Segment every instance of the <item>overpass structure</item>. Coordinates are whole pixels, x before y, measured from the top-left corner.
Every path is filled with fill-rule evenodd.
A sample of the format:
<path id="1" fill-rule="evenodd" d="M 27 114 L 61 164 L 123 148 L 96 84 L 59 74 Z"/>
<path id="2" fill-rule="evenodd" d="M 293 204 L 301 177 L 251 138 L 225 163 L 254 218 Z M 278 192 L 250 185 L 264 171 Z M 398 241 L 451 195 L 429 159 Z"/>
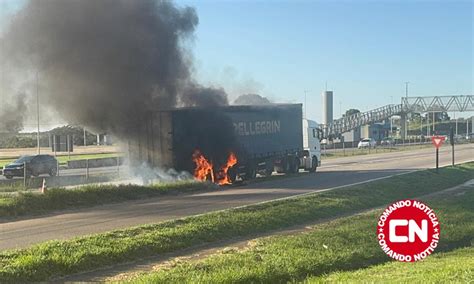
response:
<path id="1" fill-rule="evenodd" d="M 402 139 L 405 138 L 406 116 L 409 113 L 445 112 L 457 112 L 474 111 L 474 96 L 470 95 L 455 95 L 451 96 L 412 97 L 402 97 L 401 104 L 391 104 L 370 111 L 357 113 L 334 120 L 327 125 L 323 125 L 323 136 L 326 138 L 334 138 L 339 137 L 344 133 L 363 126 L 387 119 L 395 115 L 400 115 L 401 121 L 401 129 Z"/>

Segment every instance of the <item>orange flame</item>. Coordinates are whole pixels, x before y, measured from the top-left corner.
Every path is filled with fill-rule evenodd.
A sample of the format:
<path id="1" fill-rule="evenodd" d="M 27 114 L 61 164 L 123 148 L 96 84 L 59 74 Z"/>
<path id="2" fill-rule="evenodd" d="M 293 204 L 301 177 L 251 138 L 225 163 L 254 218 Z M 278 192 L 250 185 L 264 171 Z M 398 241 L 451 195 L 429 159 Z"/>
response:
<path id="1" fill-rule="evenodd" d="M 228 170 L 236 164 L 237 164 L 237 158 L 235 154 L 231 152 L 228 157 L 226 165 L 224 165 L 221 169 L 219 176 L 222 177 L 218 182 L 219 185 L 223 185 L 230 184 L 232 183 L 230 178 L 228 174 Z"/>
<path id="2" fill-rule="evenodd" d="M 193 161 L 195 162 L 196 166 L 195 170 L 194 171 L 194 177 L 199 180 L 201 181 L 205 181 L 209 179 L 213 182 L 214 182 L 214 180 L 213 165 L 201 154 L 199 150 L 196 150 L 193 154 Z"/>
<path id="3" fill-rule="evenodd" d="M 238 162 L 237 158 L 235 154 L 231 152 L 229 156 L 225 165 L 215 174 L 214 171 L 212 162 L 209 162 L 203 154 L 199 150 L 195 150 L 193 154 L 192 159 L 196 166 L 194 172 L 194 176 L 197 180 L 204 181 L 209 180 L 220 185 L 232 184 L 231 180 L 228 174 L 229 169 L 233 167 Z"/>

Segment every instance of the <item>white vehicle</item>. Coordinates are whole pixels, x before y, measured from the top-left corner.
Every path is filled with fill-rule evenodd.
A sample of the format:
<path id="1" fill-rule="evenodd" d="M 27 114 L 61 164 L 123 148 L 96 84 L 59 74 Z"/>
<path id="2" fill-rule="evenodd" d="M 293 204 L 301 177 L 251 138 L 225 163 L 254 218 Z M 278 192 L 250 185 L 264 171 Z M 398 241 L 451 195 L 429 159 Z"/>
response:
<path id="1" fill-rule="evenodd" d="M 317 167 L 321 165 L 321 150 L 320 141 L 322 134 L 319 124 L 316 122 L 311 120 L 303 119 L 303 157 L 300 158 L 300 168 L 311 172 L 315 172 Z"/>
<path id="2" fill-rule="evenodd" d="M 372 138 L 365 138 L 360 141 L 359 141 L 358 145 L 358 149 L 365 148 L 375 148 L 376 146 L 376 141 Z"/>

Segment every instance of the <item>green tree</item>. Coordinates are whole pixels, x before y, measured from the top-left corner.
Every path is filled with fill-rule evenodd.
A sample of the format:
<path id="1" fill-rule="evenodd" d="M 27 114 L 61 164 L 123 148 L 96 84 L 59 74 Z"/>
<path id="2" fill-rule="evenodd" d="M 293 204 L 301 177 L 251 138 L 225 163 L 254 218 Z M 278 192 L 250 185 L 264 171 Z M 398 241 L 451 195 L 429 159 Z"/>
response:
<path id="1" fill-rule="evenodd" d="M 346 110 L 346 111 L 344 115 L 343 115 L 344 117 L 353 115 L 357 113 L 360 113 L 360 110 L 356 109 L 350 109 Z"/>

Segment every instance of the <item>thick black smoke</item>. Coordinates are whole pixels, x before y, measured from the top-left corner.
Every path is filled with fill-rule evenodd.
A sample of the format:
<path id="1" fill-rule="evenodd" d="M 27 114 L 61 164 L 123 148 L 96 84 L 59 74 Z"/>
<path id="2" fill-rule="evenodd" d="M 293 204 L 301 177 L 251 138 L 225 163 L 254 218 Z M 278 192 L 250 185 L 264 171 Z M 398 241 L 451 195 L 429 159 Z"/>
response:
<path id="1" fill-rule="evenodd" d="M 23 129 L 23 124 L 24 116 L 26 115 L 27 107 L 25 102 L 25 98 L 24 93 L 16 96 L 13 102 L 3 101 L 0 110 L 0 133 L 4 132 L 13 133 L 17 133 Z"/>
<path id="2" fill-rule="evenodd" d="M 257 94 L 245 94 L 240 96 L 236 99 L 235 100 L 233 104 L 236 105 L 266 105 L 271 104 L 270 100 L 269 100 L 265 97 L 263 97 Z"/>
<path id="3" fill-rule="evenodd" d="M 190 84 L 183 92 L 181 95 L 181 102 L 186 106 L 194 106 L 199 107 L 206 106 L 211 107 L 228 105 L 227 95 L 224 89 L 218 88 L 205 87 L 195 84 Z"/>
<path id="4" fill-rule="evenodd" d="M 210 161 L 214 164 L 216 170 L 223 166 L 227 160 L 229 153 L 233 152 L 238 155 L 240 153 L 240 149 L 234 134 L 234 128 L 231 118 L 225 114 L 225 110 L 220 108 L 192 108 L 181 110 L 179 115 L 174 123 L 175 127 L 173 135 L 174 141 L 173 147 L 174 151 L 176 165 L 178 169 L 192 172 L 195 166 L 191 159 L 193 152 L 197 149 Z"/>
<path id="5" fill-rule="evenodd" d="M 183 106 L 214 105 L 227 104 L 227 99 L 224 91 L 204 88 L 195 83 L 190 76 L 191 58 L 185 47 L 192 38 L 198 22 L 198 17 L 194 9 L 189 7 L 182 8 L 169 1 L 136 0 L 31 0 L 15 15 L 3 36 L 2 55 L 7 60 L 6 65 L 19 72 L 37 72 L 46 89 L 42 94 L 42 101 L 53 108 L 70 123 L 80 124 L 94 130 L 107 131 L 123 138 L 128 138 L 142 121 L 145 113 L 152 109 L 165 109 L 176 106 L 178 102 Z"/>

